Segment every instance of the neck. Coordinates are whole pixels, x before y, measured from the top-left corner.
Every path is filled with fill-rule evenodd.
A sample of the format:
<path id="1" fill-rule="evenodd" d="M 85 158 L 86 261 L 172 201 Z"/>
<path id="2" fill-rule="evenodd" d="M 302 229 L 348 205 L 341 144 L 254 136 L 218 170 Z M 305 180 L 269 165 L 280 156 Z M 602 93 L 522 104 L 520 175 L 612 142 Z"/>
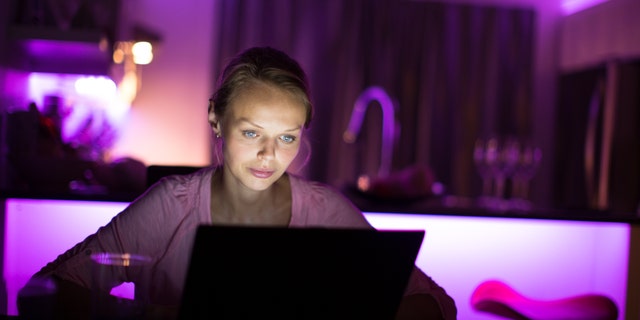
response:
<path id="1" fill-rule="evenodd" d="M 219 222 L 249 224 L 272 224 L 277 223 L 281 225 L 283 221 L 287 221 L 290 214 L 291 203 L 290 188 L 288 188 L 288 178 L 285 174 L 275 183 L 267 189 L 262 191 L 249 190 L 243 186 L 234 185 L 233 181 L 225 181 L 223 170 L 217 170 L 212 178 L 211 193 L 211 213 L 214 221 Z"/>

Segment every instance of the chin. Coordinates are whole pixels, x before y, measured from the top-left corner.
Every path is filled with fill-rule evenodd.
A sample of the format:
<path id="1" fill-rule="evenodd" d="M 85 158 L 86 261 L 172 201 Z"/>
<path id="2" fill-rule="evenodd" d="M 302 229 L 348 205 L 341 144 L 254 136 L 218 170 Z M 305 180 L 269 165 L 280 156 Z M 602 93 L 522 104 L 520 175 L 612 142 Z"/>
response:
<path id="1" fill-rule="evenodd" d="M 267 179 L 261 179 L 253 177 L 251 177 L 251 181 L 245 185 L 251 189 L 257 191 L 262 191 L 266 190 L 272 186 L 272 185 L 278 181 L 278 179 L 282 176 L 281 174 L 276 177 L 275 175 L 272 176 Z"/>

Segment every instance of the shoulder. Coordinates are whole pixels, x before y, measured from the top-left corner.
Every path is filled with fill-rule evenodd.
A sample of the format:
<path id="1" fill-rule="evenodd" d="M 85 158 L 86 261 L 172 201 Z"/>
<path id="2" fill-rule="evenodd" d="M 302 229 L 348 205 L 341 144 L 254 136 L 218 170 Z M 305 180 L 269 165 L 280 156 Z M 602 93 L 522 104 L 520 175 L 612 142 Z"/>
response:
<path id="1" fill-rule="evenodd" d="M 193 230 L 198 224 L 207 222 L 210 216 L 208 211 L 209 203 L 211 169 L 202 169 L 197 172 L 184 175 L 173 175 L 162 178 L 128 206 L 114 218 L 108 227 L 117 230 L 120 238 L 130 240 L 122 242 L 129 243 L 140 241 L 153 248 L 162 250 L 163 246 L 172 241 L 171 237 Z"/>
<path id="2" fill-rule="evenodd" d="M 350 200 L 334 187 L 320 182 L 307 180 L 298 176 L 290 175 L 291 190 L 292 196 L 292 212 L 294 216 L 293 224 L 297 224 L 309 226 L 313 225 L 317 226 L 370 227 L 363 214 Z"/>
<path id="3" fill-rule="evenodd" d="M 325 199 L 336 200 L 343 200 L 348 201 L 344 195 L 335 188 L 327 184 L 316 181 L 308 180 L 302 177 L 293 174 L 289 174 L 289 177 L 291 185 L 292 194 L 313 199 L 320 200 Z"/>
<path id="4" fill-rule="evenodd" d="M 171 193 L 176 195 L 187 194 L 191 194 L 193 190 L 202 187 L 211 181 L 211 175 L 215 168 L 209 167 L 205 167 L 192 173 L 186 174 L 178 174 L 168 175 L 161 178 L 147 190 L 147 193 Z"/>
<path id="5" fill-rule="evenodd" d="M 165 176 L 151 186 L 139 197 L 132 203 L 133 208 L 142 205 L 168 207 L 179 206 L 185 208 L 191 207 L 198 204 L 204 196 L 208 196 L 210 189 L 211 174 L 215 169 L 210 167 L 206 167 L 189 174 L 178 174 Z"/>

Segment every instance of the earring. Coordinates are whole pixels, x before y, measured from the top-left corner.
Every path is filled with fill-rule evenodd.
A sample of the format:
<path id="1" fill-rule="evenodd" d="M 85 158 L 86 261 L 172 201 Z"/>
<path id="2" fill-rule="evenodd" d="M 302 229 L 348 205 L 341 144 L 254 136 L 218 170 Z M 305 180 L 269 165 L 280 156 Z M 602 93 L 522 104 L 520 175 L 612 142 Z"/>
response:
<path id="1" fill-rule="evenodd" d="M 220 134 L 218 133 L 216 133 L 216 138 L 220 138 Z"/>

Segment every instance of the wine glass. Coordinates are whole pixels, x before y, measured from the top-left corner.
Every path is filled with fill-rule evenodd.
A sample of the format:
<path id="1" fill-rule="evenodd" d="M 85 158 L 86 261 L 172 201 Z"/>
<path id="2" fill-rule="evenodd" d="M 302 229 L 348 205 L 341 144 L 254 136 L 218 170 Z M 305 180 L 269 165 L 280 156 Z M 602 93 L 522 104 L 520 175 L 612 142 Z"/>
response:
<path id="1" fill-rule="evenodd" d="M 495 177 L 496 185 L 495 196 L 499 199 L 505 199 L 507 196 L 506 191 L 506 182 L 511 179 L 515 172 L 520 156 L 520 142 L 516 137 L 508 136 L 502 140 L 498 147 L 498 159 L 496 163 Z"/>
<path id="2" fill-rule="evenodd" d="M 531 205 L 528 199 L 529 197 L 529 188 L 530 182 L 535 175 L 542 159 L 542 150 L 538 147 L 528 143 L 523 145 L 522 149 L 521 149 L 512 179 L 513 193 L 513 197 L 517 207 L 520 209 L 528 209 Z"/>
<path id="3" fill-rule="evenodd" d="M 473 158 L 476 169 L 482 180 L 482 192 L 481 197 L 485 198 L 489 197 L 493 194 L 492 190 L 494 173 L 495 162 L 497 158 L 497 146 L 495 138 L 490 138 L 486 139 L 478 138 L 475 143 L 474 147 Z"/>

